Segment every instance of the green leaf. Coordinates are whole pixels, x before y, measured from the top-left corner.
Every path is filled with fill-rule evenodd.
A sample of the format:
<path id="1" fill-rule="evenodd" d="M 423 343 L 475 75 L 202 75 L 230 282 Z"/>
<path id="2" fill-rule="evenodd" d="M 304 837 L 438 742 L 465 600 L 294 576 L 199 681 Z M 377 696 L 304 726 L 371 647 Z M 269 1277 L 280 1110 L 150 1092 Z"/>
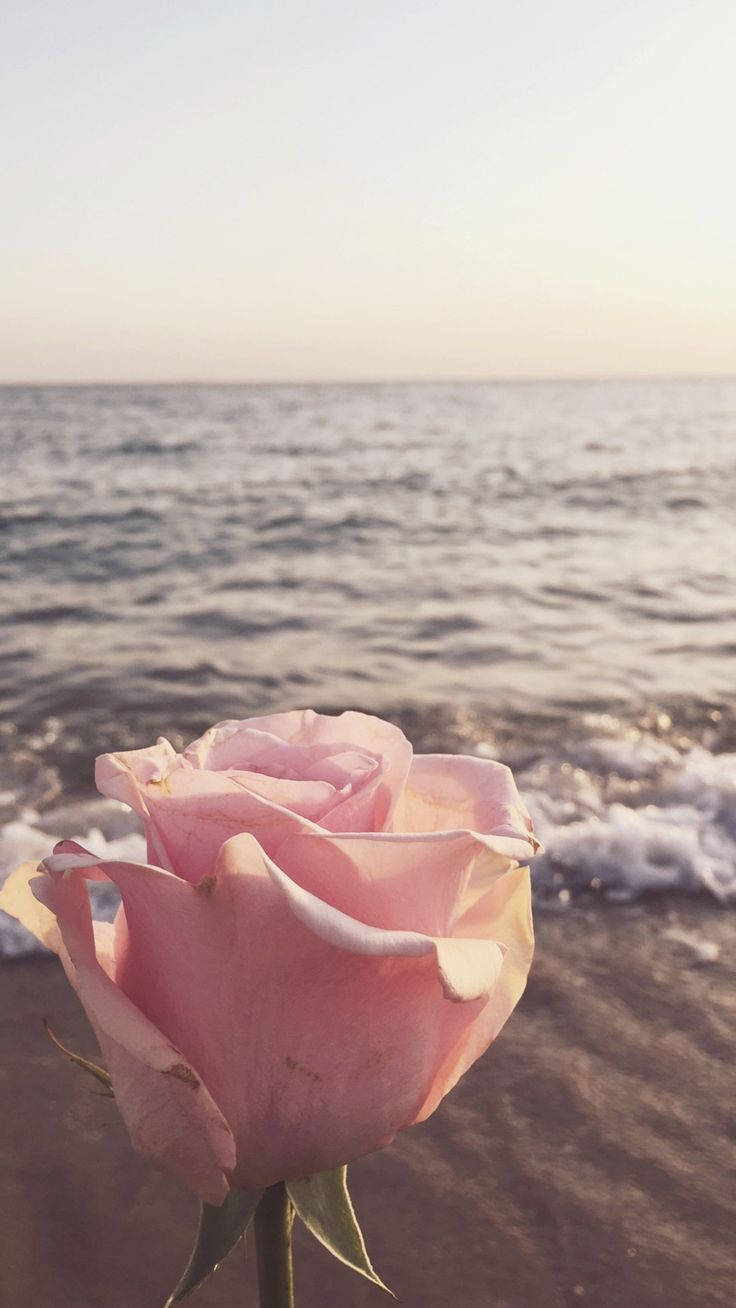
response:
<path id="1" fill-rule="evenodd" d="M 202 1203 L 196 1241 L 187 1267 L 181 1279 L 164 1306 L 168 1308 L 177 1303 L 204 1282 L 240 1240 L 252 1219 L 263 1190 L 241 1190 L 232 1188 L 220 1208 Z"/>
<path id="2" fill-rule="evenodd" d="M 94 1063 L 71 1051 L 60 1041 L 45 1018 L 42 1018 L 43 1025 L 50 1040 L 62 1053 L 74 1063 L 89 1073 L 105 1086 L 107 1091 L 112 1095 L 112 1082 L 108 1072 Z"/>
<path id="3" fill-rule="evenodd" d="M 372 1267 L 347 1188 L 347 1165 L 332 1171 L 316 1175 L 307 1181 L 287 1181 L 287 1191 L 299 1217 L 316 1238 L 339 1260 L 393 1296 L 393 1292 L 382 1282 Z"/>

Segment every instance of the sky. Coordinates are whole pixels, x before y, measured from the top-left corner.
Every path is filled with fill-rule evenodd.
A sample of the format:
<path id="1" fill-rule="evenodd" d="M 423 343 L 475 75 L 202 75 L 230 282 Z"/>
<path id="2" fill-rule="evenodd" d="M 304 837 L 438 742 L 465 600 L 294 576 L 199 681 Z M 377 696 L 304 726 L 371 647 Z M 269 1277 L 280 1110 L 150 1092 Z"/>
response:
<path id="1" fill-rule="evenodd" d="M 736 373 L 736 170 L 734 166 L 736 7 L 731 0 L 482 0 L 269 1 L 194 0 L 6 0 L 0 20 L 0 381 L 328 380 L 696 375 Z"/>

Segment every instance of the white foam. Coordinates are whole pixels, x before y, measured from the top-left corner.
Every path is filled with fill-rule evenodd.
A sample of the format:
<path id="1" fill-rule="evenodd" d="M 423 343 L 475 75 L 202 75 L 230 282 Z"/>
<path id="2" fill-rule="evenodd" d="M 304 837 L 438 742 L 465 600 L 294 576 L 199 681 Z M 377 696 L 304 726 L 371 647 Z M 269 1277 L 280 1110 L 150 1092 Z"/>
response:
<path id="1" fill-rule="evenodd" d="M 574 761 L 544 760 L 519 778 L 546 853 L 534 867 L 539 887 L 558 891 L 594 884 L 612 897 L 634 899 L 647 890 L 707 890 L 724 903 L 736 898 L 736 754 L 713 755 L 699 746 L 685 751 L 642 732 L 630 731 L 620 738 L 594 738 L 574 748 Z M 629 802 L 621 802 L 622 789 Z"/>
<path id="2" fill-rule="evenodd" d="M 643 779 L 659 775 L 666 766 L 678 766 L 681 760 L 677 750 L 667 742 L 633 731 L 622 738 L 594 738 L 581 748 L 580 753 L 583 759 L 597 770 L 611 772 L 628 779 Z"/>

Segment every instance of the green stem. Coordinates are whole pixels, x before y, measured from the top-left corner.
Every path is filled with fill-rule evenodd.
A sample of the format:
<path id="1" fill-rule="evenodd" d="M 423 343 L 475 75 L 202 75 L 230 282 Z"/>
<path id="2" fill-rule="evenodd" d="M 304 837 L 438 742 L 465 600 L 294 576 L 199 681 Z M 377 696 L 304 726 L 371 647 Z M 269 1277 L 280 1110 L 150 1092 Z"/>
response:
<path id="1" fill-rule="evenodd" d="M 256 1211 L 254 1221 L 260 1308 L 294 1308 L 293 1272 L 291 1246 L 291 1230 L 293 1222 L 293 1210 L 284 1183 L 280 1182 L 265 1189 Z"/>

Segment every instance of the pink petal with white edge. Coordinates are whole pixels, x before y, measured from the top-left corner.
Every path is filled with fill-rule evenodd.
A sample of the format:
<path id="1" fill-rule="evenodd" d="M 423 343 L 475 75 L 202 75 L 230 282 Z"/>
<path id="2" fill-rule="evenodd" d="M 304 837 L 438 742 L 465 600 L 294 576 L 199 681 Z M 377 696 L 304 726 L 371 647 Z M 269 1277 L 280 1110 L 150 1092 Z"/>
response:
<path id="1" fill-rule="evenodd" d="M 434 936 L 451 935 L 453 923 L 461 911 L 471 873 L 486 854 L 468 833 L 433 833 L 423 836 L 382 833 L 327 833 L 317 828 L 307 828 L 285 840 L 278 853 L 277 864 L 298 884 L 328 904 L 369 925 L 389 929 L 408 929 Z"/>
<path id="2" fill-rule="evenodd" d="M 493 940 L 438 939 L 414 931 L 388 930 L 367 925 L 331 906 L 296 883 L 271 860 L 266 858 L 266 865 L 270 876 L 283 894 L 295 916 L 317 936 L 328 944 L 353 953 L 386 957 L 435 955 L 438 975 L 446 997 L 456 1001 L 471 1001 L 489 993 L 497 981 L 503 960 L 503 949 Z"/>
<path id="3" fill-rule="evenodd" d="M 55 869 L 33 880 L 32 889 L 38 900 L 56 918 L 62 941 L 60 956 L 69 980 L 79 996 L 96 1035 L 111 1078 L 117 1103 L 135 1149 L 208 1203 L 221 1204 L 229 1188 L 228 1172 L 235 1164 L 235 1144 L 228 1125 L 197 1071 L 176 1046 L 124 995 L 107 971 L 115 965 L 108 955 L 98 959 L 87 891 L 79 871 L 79 853 L 55 855 L 41 866 Z M 111 932 L 100 932 L 100 943 L 109 948 Z"/>

